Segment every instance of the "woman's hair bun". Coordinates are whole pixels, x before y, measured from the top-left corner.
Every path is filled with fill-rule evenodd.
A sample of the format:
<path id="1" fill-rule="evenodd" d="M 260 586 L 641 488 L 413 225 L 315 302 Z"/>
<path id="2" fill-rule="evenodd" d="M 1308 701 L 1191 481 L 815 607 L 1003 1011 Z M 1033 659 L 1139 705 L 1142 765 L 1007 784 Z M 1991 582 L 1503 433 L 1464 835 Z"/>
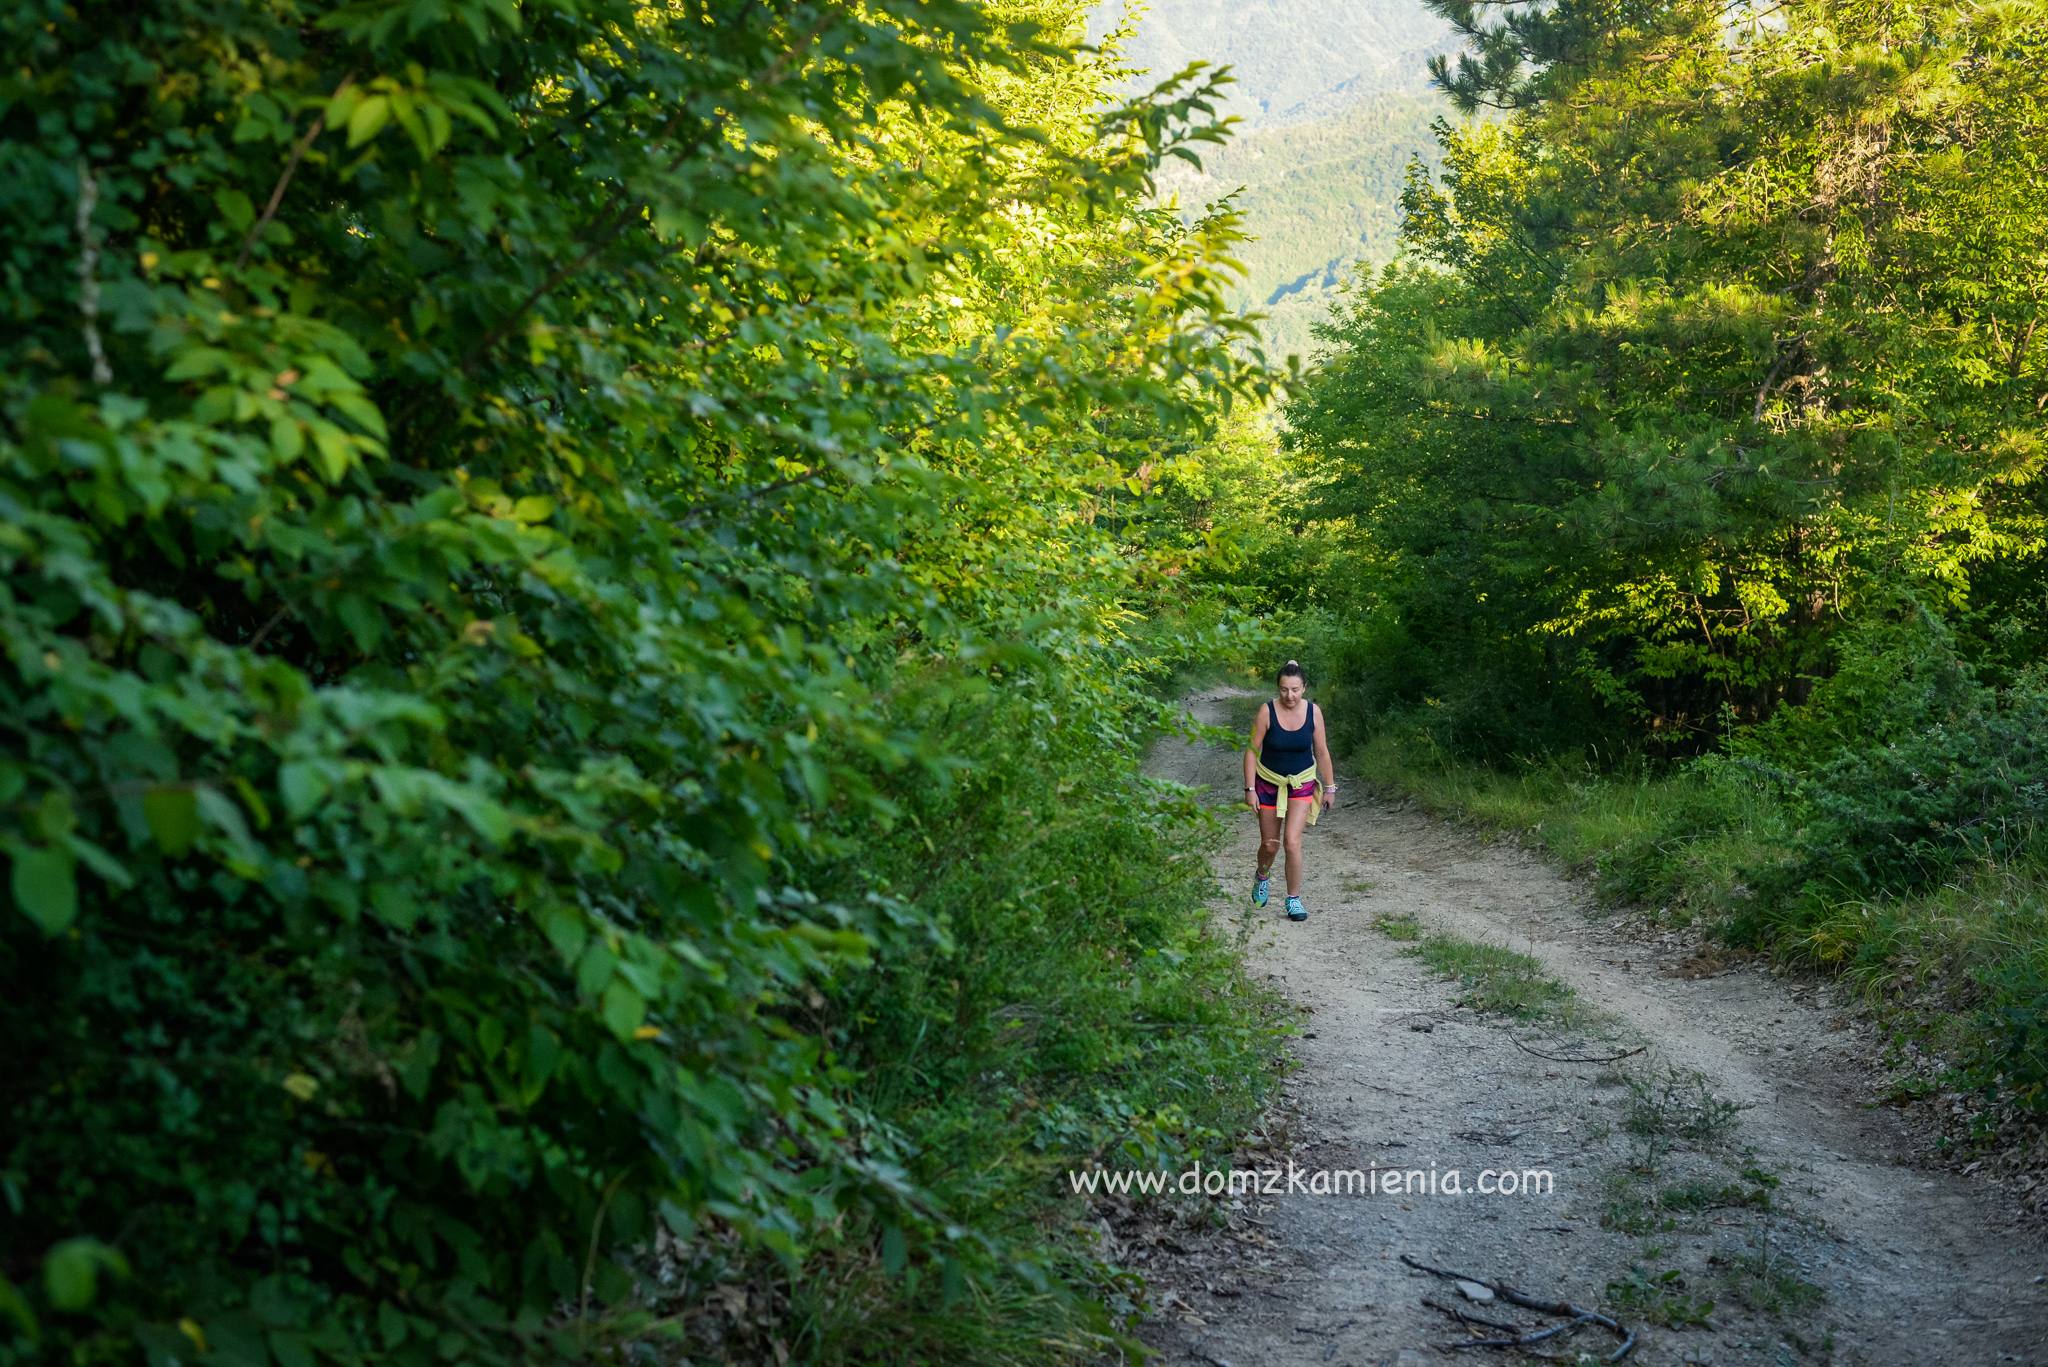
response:
<path id="1" fill-rule="evenodd" d="M 1299 661 L 1290 658 L 1286 663 L 1287 666 L 1292 667 L 1299 667 Z"/>

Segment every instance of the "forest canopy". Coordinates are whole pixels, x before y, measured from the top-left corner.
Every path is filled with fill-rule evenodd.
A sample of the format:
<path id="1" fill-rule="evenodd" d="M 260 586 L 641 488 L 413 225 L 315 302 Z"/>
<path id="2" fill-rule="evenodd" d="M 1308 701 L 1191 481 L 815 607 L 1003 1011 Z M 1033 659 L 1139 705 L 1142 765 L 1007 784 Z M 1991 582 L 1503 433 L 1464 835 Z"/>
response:
<path id="1" fill-rule="evenodd" d="M 2034 6 L 1902 8 L 1861 0 L 1764 10 L 1702 2 L 1617 6 L 1596 0 L 1493 13 L 1448 0 L 1436 6 L 1472 37 L 1474 51 L 1437 71 L 1465 109 L 1511 108 L 1515 118 L 1444 129 L 1442 175 L 1415 170 L 1404 195 L 1403 262 L 1358 288 L 1323 333 L 1333 352 L 1289 415 L 1295 448 L 1322 459 L 1316 515 L 1352 522 L 1372 563 L 1373 615 L 1403 643 L 1377 657 L 1381 685 L 1406 699 L 1439 697 L 1467 749 L 1497 752 L 1527 745 L 1531 726 L 1568 741 L 1627 732 L 1682 753 L 1809 697 L 1849 627 L 1925 607 L 1953 625 L 1996 678 L 2039 656 L 2044 642 L 2042 414 L 2048 333 L 2039 329 L 2048 246 L 2040 148 L 2047 144 L 2048 30 Z M 1547 699 L 1548 722 L 1505 699 Z"/>

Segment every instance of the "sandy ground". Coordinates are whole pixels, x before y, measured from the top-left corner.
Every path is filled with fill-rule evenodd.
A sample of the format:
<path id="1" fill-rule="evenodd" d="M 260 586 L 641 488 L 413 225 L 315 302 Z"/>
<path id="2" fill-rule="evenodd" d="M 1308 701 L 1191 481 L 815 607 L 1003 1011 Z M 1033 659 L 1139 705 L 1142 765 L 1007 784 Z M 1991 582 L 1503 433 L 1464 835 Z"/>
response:
<path id="1" fill-rule="evenodd" d="M 1278 894 L 1264 911 L 1248 906 L 1256 822 L 1242 811 L 1219 858 L 1213 916 L 1246 934 L 1250 967 L 1305 1013 L 1297 1059 L 1263 1145 L 1239 1157 L 1243 1166 L 1341 1170 L 1457 1170 L 1468 1189 L 1482 1170 L 1549 1170 L 1550 1195 L 1290 1193 L 1105 1202 L 1103 1227 L 1154 1284 L 1146 1337 L 1170 1364 L 1343 1364 L 1603 1360 L 1619 1339 L 1595 1324 L 1531 1350 L 1447 1349 L 1459 1340 L 1514 1332 L 1462 1326 L 1423 1300 L 1526 1328 L 1558 1321 L 1464 1298 L 1453 1285 L 1402 1264 L 1399 1255 L 1610 1313 L 1639 1334 L 1630 1363 L 2048 1364 L 2048 1244 L 1995 1182 L 1914 1165 L 1911 1122 L 1877 1101 L 1876 1043 L 1816 985 L 1714 960 L 1694 942 L 1596 908 L 1583 889 L 1522 849 L 1432 819 L 1340 773 L 1341 800 L 1306 837 L 1306 924 L 1286 922 Z M 1381 925 L 1407 917 L 1420 929 L 1535 955 L 1595 1016 L 1575 1029 L 1480 1014 Z M 1241 786 L 1238 753 L 1168 740 L 1155 749 L 1150 769 L 1229 805 Z M 1198 718 L 1245 732 L 1262 696 L 1216 687 L 1186 700 Z M 1765 1193 L 1769 1208 L 1699 1198 L 1701 1192 Z M 1618 1062 L 1552 1062 L 1527 1050 L 1573 1058 L 1642 1050 Z M 1741 1106 L 1715 1133 L 1705 1122 Z"/>

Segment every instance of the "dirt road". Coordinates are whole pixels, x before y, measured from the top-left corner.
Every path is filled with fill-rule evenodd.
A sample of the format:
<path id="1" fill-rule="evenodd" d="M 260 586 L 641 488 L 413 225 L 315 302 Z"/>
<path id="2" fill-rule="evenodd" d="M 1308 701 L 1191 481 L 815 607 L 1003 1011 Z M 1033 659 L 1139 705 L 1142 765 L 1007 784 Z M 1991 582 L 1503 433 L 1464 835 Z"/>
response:
<path id="1" fill-rule="evenodd" d="M 1439 1194 L 1327 1194 L 1283 1188 L 1272 1194 L 1120 1202 L 1108 1221 L 1156 1287 L 1147 1337 L 1172 1364 L 1524 1362 L 1523 1350 L 1446 1351 L 1441 1345 L 1561 1322 L 1464 1297 L 1454 1285 L 1403 1264 L 1399 1255 L 1606 1312 L 1638 1333 L 1630 1363 L 2048 1364 L 2048 1251 L 2039 1229 L 2021 1223 L 1996 1184 L 1913 1166 L 1906 1120 L 1875 1102 L 1874 1042 L 1814 985 L 1715 962 L 1680 937 L 1635 930 L 1531 854 L 1368 796 L 1348 773 L 1342 800 L 1307 836 L 1306 924 L 1285 921 L 1278 896 L 1261 912 L 1247 904 L 1257 830 L 1246 812 L 1218 857 L 1218 923 L 1246 928 L 1251 967 L 1306 1013 L 1293 1074 L 1266 1150 L 1242 1156 L 1241 1166 L 1329 1173 L 1436 1170 Z M 1241 785 L 1237 752 L 1167 741 L 1155 749 L 1150 769 L 1230 805 Z M 1502 958 L 1468 946 L 1506 947 L 1541 965 L 1514 983 L 1532 1005 L 1522 1017 L 1474 1007 L 1472 986 L 1444 971 Z M 1616 1334 L 1590 1324 L 1532 1350 L 1554 1361 L 1603 1360 L 1619 1346 Z M 1187 699 L 1198 718 L 1245 731 L 1258 696 L 1220 687 Z M 1550 1194 L 1482 1195 L 1471 1190 L 1483 1171 L 1552 1174 Z M 1425 1300 L 1518 1329 L 1464 1326 Z M 1465 1194 L 1442 1193 L 1453 1168 Z"/>

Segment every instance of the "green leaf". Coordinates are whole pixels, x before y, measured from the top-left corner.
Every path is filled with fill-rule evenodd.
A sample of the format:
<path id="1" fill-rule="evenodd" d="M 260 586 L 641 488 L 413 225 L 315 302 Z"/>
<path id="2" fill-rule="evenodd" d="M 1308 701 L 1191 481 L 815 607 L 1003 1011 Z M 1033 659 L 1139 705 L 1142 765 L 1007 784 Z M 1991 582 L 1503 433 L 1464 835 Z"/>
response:
<path id="1" fill-rule="evenodd" d="M 256 822 L 258 830 L 267 830 L 271 824 L 271 816 L 269 806 L 245 776 L 233 775 L 230 781 L 237 794 Z"/>
<path id="2" fill-rule="evenodd" d="M 189 786 L 153 788 L 143 796 L 142 805 L 145 820 L 159 848 L 172 857 L 180 856 L 190 849 L 200 832 L 201 826 L 196 795 Z"/>
<path id="3" fill-rule="evenodd" d="M 77 814 L 69 794 L 59 789 L 50 789 L 37 805 L 34 823 L 35 829 L 48 840 L 59 840 L 69 835 L 78 827 Z"/>
<path id="4" fill-rule="evenodd" d="M 602 1001 L 602 1013 L 607 1026 L 622 1040 L 630 1040 L 645 1018 L 646 1002 L 640 993 L 624 982 L 615 980 L 605 990 Z"/>
<path id="5" fill-rule="evenodd" d="M 589 932 L 583 916 L 571 907 L 553 906 L 541 910 L 537 915 L 544 933 L 565 962 L 574 962 L 580 957 L 587 942 Z"/>
<path id="6" fill-rule="evenodd" d="M 305 818 L 317 807 L 331 789 L 333 778 L 332 766 L 322 761 L 294 761 L 283 764 L 279 769 L 278 782 L 288 818 L 295 821 Z"/>
<path id="7" fill-rule="evenodd" d="M 366 94 L 360 85 L 351 82 L 338 88 L 324 108 L 322 118 L 329 128 L 342 126 Z"/>
<path id="8" fill-rule="evenodd" d="M 172 362 L 165 372 L 165 380 L 176 381 L 198 378 L 224 370 L 230 360 L 228 353 L 217 348 L 198 346 L 182 349 L 176 353 Z"/>
<path id="9" fill-rule="evenodd" d="M 40 1340 L 40 1328 L 36 1317 L 26 1298 L 15 1284 L 4 1277 L 0 1277 L 0 1315 L 13 1321 L 23 1336 L 32 1343 Z"/>
<path id="10" fill-rule="evenodd" d="M 126 1259 L 117 1250 L 95 1239 L 81 1237 L 67 1240 L 55 1246 L 46 1257 L 43 1268 L 46 1294 L 54 1308 L 66 1312 L 77 1312 L 88 1308 L 96 1298 L 100 1274 L 104 1271 L 118 1277 L 127 1277 L 129 1269 Z"/>
<path id="11" fill-rule="evenodd" d="M 330 483 L 339 483 L 353 461 L 353 450 L 347 434 L 330 423 L 313 421 L 310 425 L 313 433 L 319 467 Z"/>
<path id="12" fill-rule="evenodd" d="M 367 598 L 358 594 L 343 594 L 335 605 L 335 612 L 352 637 L 358 649 L 366 655 L 374 652 L 384 636 L 384 623 L 374 604 Z"/>
<path id="13" fill-rule="evenodd" d="M 551 1078 L 562 1053 L 560 1041 L 553 1031 L 536 1024 L 529 1028 L 525 1071 L 528 1082 L 537 1088 Z"/>
<path id="14" fill-rule="evenodd" d="M 229 187 L 216 191 L 213 198 L 215 206 L 229 226 L 237 233 L 244 233 L 255 220 L 255 208 L 248 194 L 238 188 Z"/>
<path id="15" fill-rule="evenodd" d="M 227 795 L 215 788 L 203 787 L 192 790 L 198 811 L 204 822 L 220 832 L 231 844 L 237 857 L 247 859 L 256 853 L 256 847 L 241 809 Z"/>
<path id="16" fill-rule="evenodd" d="M 478 834 L 494 845 L 502 845 L 510 839 L 514 828 L 513 816 L 506 808 L 486 795 L 465 785 L 451 785 L 443 792 L 444 799 Z"/>
<path id="17" fill-rule="evenodd" d="M 362 99 L 349 114 L 347 122 L 347 146 L 354 148 L 373 138 L 387 123 L 391 112 L 387 97 L 380 95 L 369 95 Z"/>
<path id="18" fill-rule="evenodd" d="M 29 847 L 13 854 L 11 888 L 18 908 L 50 935 L 60 934 L 71 926 L 76 917 L 78 908 L 74 857 L 69 850 L 52 847 Z"/>
<path id="19" fill-rule="evenodd" d="M 596 993 L 612 980 L 618 963 L 617 957 L 605 943 L 593 940 L 588 946 L 577 968 L 577 981 L 579 990 L 587 994 Z"/>
<path id="20" fill-rule="evenodd" d="M 273 453 L 282 463 L 296 460 L 302 453 L 305 446 L 305 427 L 299 420 L 288 415 L 280 415 L 273 418 L 270 425 L 270 440 Z"/>
<path id="21" fill-rule="evenodd" d="M 382 883 L 371 890 L 370 899 L 373 910 L 381 920 L 401 931 L 410 931 L 419 921 L 422 908 L 417 898 L 405 887 L 396 883 Z"/>
<path id="22" fill-rule="evenodd" d="M 329 401 L 332 406 L 353 420 L 381 442 L 389 436 L 385 421 L 379 409 L 366 398 L 351 392 L 333 394 Z"/>
<path id="23" fill-rule="evenodd" d="M 125 890 L 134 886 L 135 879 L 126 867 L 110 853 L 93 843 L 75 835 L 66 837 L 66 846 L 80 864 L 111 887 Z"/>
<path id="24" fill-rule="evenodd" d="M 433 1072 L 440 1058 L 441 1044 L 439 1035 L 431 1031 L 423 1032 L 401 1055 L 398 1067 L 399 1078 L 409 1095 L 417 1100 L 425 1097 L 433 1079 Z"/>

